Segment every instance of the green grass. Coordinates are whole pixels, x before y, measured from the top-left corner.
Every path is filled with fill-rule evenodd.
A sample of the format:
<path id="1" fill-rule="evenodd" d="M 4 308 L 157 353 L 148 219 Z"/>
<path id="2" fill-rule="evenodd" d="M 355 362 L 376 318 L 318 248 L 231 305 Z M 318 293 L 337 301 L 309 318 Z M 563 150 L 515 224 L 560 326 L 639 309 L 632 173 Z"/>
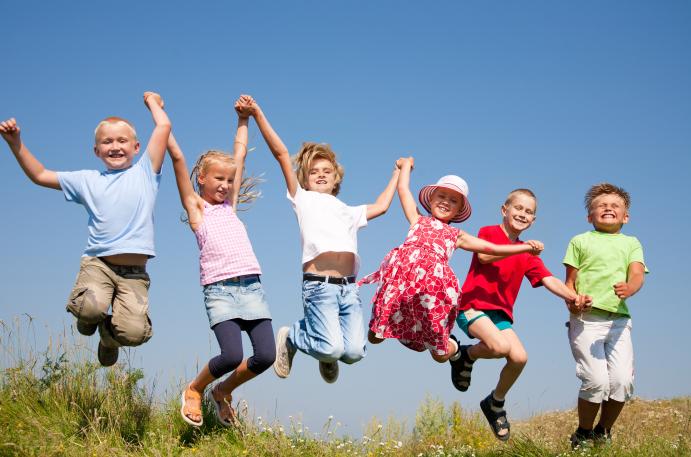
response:
<path id="1" fill-rule="evenodd" d="M 691 419 L 691 398 L 651 401 L 635 400 L 627 404 L 615 430 L 614 442 L 611 446 L 570 451 L 567 438 L 576 425 L 576 414 L 573 410 L 545 414 L 512 424 L 512 439 L 506 444 L 498 442 L 491 433 L 483 417 L 462 410 L 459 404 L 446 405 L 434 398 L 427 398 L 419 408 L 412 426 L 393 418 L 382 421 L 374 418 L 359 439 L 338 436 L 338 424 L 329 417 L 320 431 L 308 432 L 293 418 L 287 426 L 246 417 L 237 428 L 228 429 L 217 424 L 210 408 L 205 407 L 204 425 L 197 430 L 189 426 L 179 417 L 179 398 L 175 397 L 158 404 L 152 396 L 153 386 L 147 385 L 143 372 L 118 365 L 111 369 L 104 369 L 88 360 L 91 355 L 75 344 L 51 343 L 45 352 L 34 353 L 29 343 L 31 332 L 22 333 L 0 322 L 4 330 L 0 331 L 3 365 L 0 380 L 0 456 L 353 456 L 558 456 L 691 456 L 688 436 Z"/>

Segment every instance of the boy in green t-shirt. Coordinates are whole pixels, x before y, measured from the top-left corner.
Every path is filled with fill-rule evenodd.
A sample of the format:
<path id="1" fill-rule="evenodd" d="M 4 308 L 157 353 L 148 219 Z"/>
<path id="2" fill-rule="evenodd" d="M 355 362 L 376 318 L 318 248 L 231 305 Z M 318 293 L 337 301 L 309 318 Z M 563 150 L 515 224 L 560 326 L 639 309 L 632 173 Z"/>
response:
<path id="1" fill-rule="evenodd" d="M 585 205 L 588 212 L 588 222 L 593 224 L 594 230 L 575 236 L 570 242 L 563 262 L 566 267 L 566 285 L 579 294 L 586 294 L 592 297 L 592 306 L 579 314 L 571 314 L 569 324 L 569 341 L 576 364 L 577 377 L 582 381 L 578 401 L 579 427 L 571 437 L 571 445 L 575 448 L 589 441 L 604 442 L 611 440 L 611 429 L 626 401 L 631 397 L 633 390 L 633 351 L 631 339 L 631 319 L 625 299 L 635 294 L 642 287 L 646 271 L 641 244 L 636 238 L 621 233 L 621 228 L 629 219 L 630 196 L 624 189 L 607 183 L 592 186 L 585 196 Z M 599 410 L 600 414 L 599 422 L 592 428 Z"/>

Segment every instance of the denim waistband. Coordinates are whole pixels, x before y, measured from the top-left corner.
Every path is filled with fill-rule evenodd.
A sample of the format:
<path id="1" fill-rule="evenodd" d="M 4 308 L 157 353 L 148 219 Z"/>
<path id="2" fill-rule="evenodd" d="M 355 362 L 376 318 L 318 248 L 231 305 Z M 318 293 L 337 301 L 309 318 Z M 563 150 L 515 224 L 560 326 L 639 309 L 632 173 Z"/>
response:
<path id="1" fill-rule="evenodd" d="M 245 285 L 260 281 L 260 275 L 256 274 L 251 274 L 247 275 L 243 275 L 235 277 L 228 278 L 211 283 L 204 286 L 217 285 Z"/>

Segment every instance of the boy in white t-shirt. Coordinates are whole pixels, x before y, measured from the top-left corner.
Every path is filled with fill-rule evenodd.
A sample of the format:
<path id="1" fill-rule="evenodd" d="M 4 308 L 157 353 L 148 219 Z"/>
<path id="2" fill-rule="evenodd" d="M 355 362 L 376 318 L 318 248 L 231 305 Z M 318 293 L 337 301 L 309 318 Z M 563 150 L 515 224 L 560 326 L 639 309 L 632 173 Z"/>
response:
<path id="1" fill-rule="evenodd" d="M 328 143 L 304 143 L 295 158 L 295 170 L 287 149 L 255 102 L 252 107 L 252 113 L 266 142 L 281 168 L 286 182 L 288 198 L 293 205 L 300 228 L 302 242 L 303 294 L 304 318 L 287 327 L 280 328 L 276 337 L 277 353 L 274 368 L 278 376 L 284 378 L 289 375 L 294 354 L 299 350 L 319 360 L 319 368 L 322 378 L 329 383 L 335 382 L 338 376 L 338 361 L 351 364 L 360 360 L 367 354 L 362 307 L 355 280 L 359 265 L 357 250 L 357 231 L 370 220 L 384 213 L 390 206 L 396 187 L 400 170 L 399 161 L 386 188 L 372 205 L 348 206 L 337 198 L 344 173 Z"/>

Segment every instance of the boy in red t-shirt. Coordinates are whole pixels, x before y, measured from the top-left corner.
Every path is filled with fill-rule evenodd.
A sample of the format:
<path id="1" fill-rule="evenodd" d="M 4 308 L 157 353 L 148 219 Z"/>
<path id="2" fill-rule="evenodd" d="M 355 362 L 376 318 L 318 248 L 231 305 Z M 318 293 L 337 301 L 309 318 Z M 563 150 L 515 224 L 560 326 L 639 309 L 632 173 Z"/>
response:
<path id="1" fill-rule="evenodd" d="M 478 338 L 480 342 L 470 346 L 466 345 L 460 346 L 460 357 L 450 361 L 452 382 L 458 390 L 465 391 L 469 388 L 473 363 L 479 358 L 506 358 L 506 364 L 502 370 L 496 388 L 479 404 L 497 438 L 503 441 L 509 439 L 510 427 L 504 408 L 504 399 L 508 391 L 520 375 L 527 361 L 527 352 L 512 328 L 513 308 L 523 277 L 527 277 L 533 287 L 543 285 L 552 293 L 566 300 L 569 309 L 577 313 L 590 302 L 590 297 L 577 295 L 547 269 L 539 257 L 526 253 L 519 254 L 508 257 L 475 253 L 473 257 L 467 277 L 463 286 L 457 321 L 460 328 L 471 338 Z M 478 233 L 478 237 L 496 244 L 507 244 L 524 243 L 517 237 L 532 225 L 536 216 L 536 196 L 528 189 L 516 189 L 510 193 L 501 208 L 503 218 L 501 225 L 482 227 Z M 528 240 L 529 245 L 540 242 Z"/>

